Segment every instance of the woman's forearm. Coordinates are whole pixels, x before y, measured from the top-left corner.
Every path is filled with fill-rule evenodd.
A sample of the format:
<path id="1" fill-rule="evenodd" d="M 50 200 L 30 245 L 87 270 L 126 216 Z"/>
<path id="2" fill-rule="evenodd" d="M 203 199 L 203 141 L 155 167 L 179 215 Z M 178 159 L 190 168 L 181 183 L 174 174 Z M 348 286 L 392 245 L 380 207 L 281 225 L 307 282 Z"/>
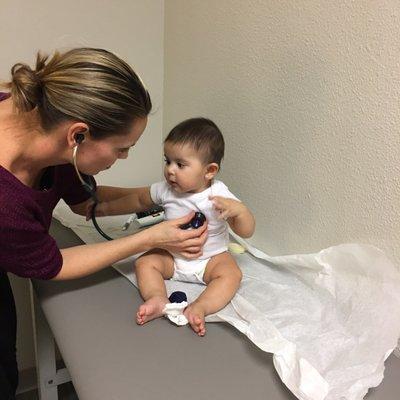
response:
<path id="1" fill-rule="evenodd" d="M 96 190 L 97 197 L 98 197 L 100 201 L 110 201 L 115 200 L 119 198 L 124 197 L 131 194 L 136 189 L 134 188 L 126 188 L 107 186 L 98 186 Z"/>
<path id="2" fill-rule="evenodd" d="M 132 255 L 146 251 L 152 248 L 151 236 L 145 230 L 133 235 L 123 238 L 107 242 L 77 246 L 61 250 L 63 260 L 63 264 L 59 274 L 52 280 L 65 280 L 78 278 L 86 276 L 105 268 L 118 261 Z"/>
<path id="3" fill-rule="evenodd" d="M 60 250 L 64 261 L 61 270 L 54 280 L 65 280 L 83 277 L 100 270 L 116 262 L 133 255 L 147 251 L 154 248 L 164 249 L 172 253 L 177 253 L 186 258 L 191 259 L 198 258 L 202 253 L 202 248 L 207 238 L 207 222 L 197 229 L 184 231 L 179 227 L 186 224 L 193 218 L 194 211 L 185 216 L 174 220 L 165 221 L 141 231 L 133 235 L 107 242 L 77 246 Z"/>
<path id="4" fill-rule="evenodd" d="M 128 195 L 123 197 L 113 200 L 100 203 L 97 206 L 97 212 L 99 216 L 108 216 L 128 214 L 140 211 L 143 211 L 135 200 L 136 200 L 136 195 Z"/>
<path id="5" fill-rule="evenodd" d="M 127 214 L 135 212 L 145 211 L 154 206 L 153 202 L 150 195 L 150 187 L 142 187 L 140 188 L 134 188 L 130 189 L 128 194 L 124 196 L 116 198 L 113 200 L 108 201 L 100 202 L 97 208 L 98 215 L 116 215 Z"/>

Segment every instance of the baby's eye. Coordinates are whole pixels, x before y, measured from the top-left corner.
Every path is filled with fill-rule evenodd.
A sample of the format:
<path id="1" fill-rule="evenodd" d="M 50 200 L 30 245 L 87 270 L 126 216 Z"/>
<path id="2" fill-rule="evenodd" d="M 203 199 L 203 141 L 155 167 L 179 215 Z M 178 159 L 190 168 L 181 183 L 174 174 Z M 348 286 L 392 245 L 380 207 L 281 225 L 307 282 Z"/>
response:
<path id="1" fill-rule="evenodd" d="M 164 162 L 168 165 L 170 164 L 170 161 L 168 159 L 164 158 Z"/>
<path id="2" fill-rule="evenodd" d="M 180 167 L 180 169 L 184 167 L 184 164 L 178 162 L 177 165 L 179 169 Z"/>

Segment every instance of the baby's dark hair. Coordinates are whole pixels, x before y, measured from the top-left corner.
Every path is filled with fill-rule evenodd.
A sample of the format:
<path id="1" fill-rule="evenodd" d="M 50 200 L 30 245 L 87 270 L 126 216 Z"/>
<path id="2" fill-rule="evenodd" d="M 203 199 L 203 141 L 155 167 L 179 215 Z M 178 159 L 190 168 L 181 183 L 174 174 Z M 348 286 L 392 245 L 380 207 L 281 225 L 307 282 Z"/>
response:
<path id="1" fill-rule="evenodd" d="M 202 160 L 205 164 L 216 163 L 220 166 L 224 153 L 224 140 L 221 132 L 214 122 L 205 118 L 192 118 L 184 121 L 175 126 L 170 132 L 163 143 L 179 144 L 183 145 L 187 144 L 191 146 L 200 153 Z"/>

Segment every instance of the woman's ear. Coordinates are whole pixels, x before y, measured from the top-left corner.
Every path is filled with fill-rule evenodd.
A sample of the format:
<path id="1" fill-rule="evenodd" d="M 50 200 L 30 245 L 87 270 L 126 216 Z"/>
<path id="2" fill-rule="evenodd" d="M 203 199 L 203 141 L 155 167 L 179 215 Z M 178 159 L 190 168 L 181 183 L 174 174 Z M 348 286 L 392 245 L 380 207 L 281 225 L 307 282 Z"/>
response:
<path id="1" fill-rule="evenodd" d="M 206 166 L 206 171 L 205 178 L 208 180 L 212 180 L 218 172 L 219 171 L 219 167 L 217 163 L 211 163 Z"/>
<path id="2" fill-rule="evenodd" d="M 68 127 L 67 132 L 67 141 L 70 148 L 74 147 L 78 144 L 82 143 L 87 137 L 89 134 L 89 132 L 87 124 L 79 122 L 75 123 L 73 123 Z"/>

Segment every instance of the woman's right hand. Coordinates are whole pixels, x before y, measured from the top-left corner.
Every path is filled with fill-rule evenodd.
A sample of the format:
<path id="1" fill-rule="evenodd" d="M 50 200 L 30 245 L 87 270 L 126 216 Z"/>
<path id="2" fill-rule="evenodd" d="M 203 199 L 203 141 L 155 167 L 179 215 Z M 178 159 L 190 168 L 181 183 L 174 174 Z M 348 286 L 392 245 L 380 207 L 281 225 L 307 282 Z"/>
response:
<path id="1" fill-rule="evenodd" d="M 189 223 L 194 215 L 194 211 L 186 216 L 178 219 L 163 222 L 152 227 L 147 230 L 151 238 L 152 247 L 164 249 L 172 253 L 177 253 L 188 259 L 195 259 L 202 255 L 202 250 L 207 237 L 207 221 L 200 227 L 196 229 L 186 230 L 181 229 L 180 226 Z"/>

